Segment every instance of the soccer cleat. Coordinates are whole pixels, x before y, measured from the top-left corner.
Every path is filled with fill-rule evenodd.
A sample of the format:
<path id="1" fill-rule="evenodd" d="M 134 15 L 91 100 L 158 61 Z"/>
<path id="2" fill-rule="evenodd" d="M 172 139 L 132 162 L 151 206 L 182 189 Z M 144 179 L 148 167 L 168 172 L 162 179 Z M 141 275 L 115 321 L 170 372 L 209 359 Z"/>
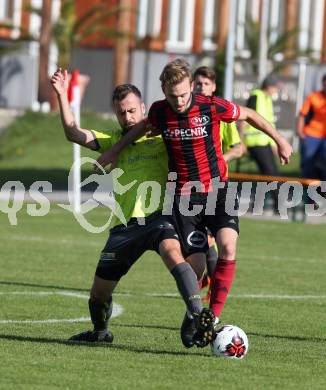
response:
<path id="1" fill-rule="evenodd" d="M 191 348 L 194 344 L 193 338 L 195 333 L 196 333 L 196 326 L 194 318 L 188 316 L 187 312 L 186 311 L 181 327 L 180 332 L 181 338 L 183 345 L 187 348 Z"/>
<path id="2" fill-rule="evenodd" d="M 203 308 L 200 314 L 195 317 L 196 331 L 193 337 L 194 344 L 201 348 L 207 346 L 215 337 L 216 332 L 214 328 L 214 325 L 216 318 L 212 310 L 208 308 Z"/>
<path id="3" fill-rule="evenodd" d="M 218 331 L 218 327 L 221 323 L 219 317 L 216 317 L 215 315 L 215 320 L 213 325 L 215 333 Z"/>
<path id="4" fill-rule="evenodd" d="M 110 330 L 102 331 L 98 331 L 92 330 L 94 331 L 86 331 L 70 337 L 68 341 L 71 343 L 112 343 L 114 337 Z"/>

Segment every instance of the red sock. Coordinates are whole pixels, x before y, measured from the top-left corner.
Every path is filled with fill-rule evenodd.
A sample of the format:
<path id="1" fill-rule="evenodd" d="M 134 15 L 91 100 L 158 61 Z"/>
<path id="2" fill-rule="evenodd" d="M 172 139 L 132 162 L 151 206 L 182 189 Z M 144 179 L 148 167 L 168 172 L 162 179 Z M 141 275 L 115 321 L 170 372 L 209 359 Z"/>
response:
<path id="1" fill-rule="evenodd" d="M 211 289 L 210 306 L 217 317 L 219 317 L 221 313 L 223 308 L 234 277 L 236 265 L 236 260 L 227 260 L 219 258 L 217 261 L 216 266 L 214 272 L 212 276 L 211 285 Z"/>

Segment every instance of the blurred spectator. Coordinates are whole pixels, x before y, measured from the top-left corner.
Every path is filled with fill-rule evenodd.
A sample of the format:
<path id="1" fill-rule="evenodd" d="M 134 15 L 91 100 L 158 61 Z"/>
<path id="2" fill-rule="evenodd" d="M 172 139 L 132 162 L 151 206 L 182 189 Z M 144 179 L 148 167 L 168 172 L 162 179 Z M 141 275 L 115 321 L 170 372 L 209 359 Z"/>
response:
<path id="1" fill-rule="evenodd" d="M 324 74 L 322 78 L 322 89 L 319 91 L 315 91 L 308 95 L 300 111 L 297 126 L 297 133 L 301 142 L 301 164 L 302 176 L 306 178 L 315 178 L 323 180 L 326 180 L 326 74 Z"/>
<path id="2" fill-rule="evenodd" d="M 251 158 L 256 162 L 261 174 L 272 176 L 277 176 L 279 173 L 275 157 L 275 143 L 269 136 L 252 126 L 246 123 L 242 123 L 240 127 L 241 136 Z M 273 74 L 271 74 L 264 79 L 260 88 L 254 89 L 251 93 L 246 105 L 248 107 L 253 109 L 274 125 L 274 114 L 272 96 L 278 92 L 280 82 L 277 76 Z M 271 195 L 273 200 L 273 207 L 276 212 L 276 208 L 278 200 L 277 195 L 278 197 L 277 191 L 271 191 Z"/>

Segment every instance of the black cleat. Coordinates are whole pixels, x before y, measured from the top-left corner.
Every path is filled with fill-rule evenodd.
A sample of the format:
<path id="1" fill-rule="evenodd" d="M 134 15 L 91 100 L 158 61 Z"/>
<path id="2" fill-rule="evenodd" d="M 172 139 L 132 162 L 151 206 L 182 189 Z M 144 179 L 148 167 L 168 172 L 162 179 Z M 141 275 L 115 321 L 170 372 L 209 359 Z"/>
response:
<path id="1" fill-rule="evenodd" d="M 216 332 L 214 328 L 215 320 L 216 318 L 212 310 L 207 308 L 203 308 L 200 314 L 195 317 L 196 331 L 193 337 L 193 341 L 197 346 L 201 348 L 207 346 L 215 337 Z"/>
<path id="2" fill-rule="evenodd" d="M 86 331 L 75 335 L 69 338 L 68 342 L 73 343 L 112 343 L 114 337 L 110 330 L 102 331 L 97 331 L 93 330 L 95 331 Z"/>
<path id="3" fill-rule="evenodd" d="M 194 344 L 193 338 L 195 333 L 196 333 L 196 325 L 195 321 L 193 317 L 190 318 L 186 311 L 186 313 L 183 320 L 180 331 L 181 338 L 183 345 L 187 348 L 191 348 Z"/>

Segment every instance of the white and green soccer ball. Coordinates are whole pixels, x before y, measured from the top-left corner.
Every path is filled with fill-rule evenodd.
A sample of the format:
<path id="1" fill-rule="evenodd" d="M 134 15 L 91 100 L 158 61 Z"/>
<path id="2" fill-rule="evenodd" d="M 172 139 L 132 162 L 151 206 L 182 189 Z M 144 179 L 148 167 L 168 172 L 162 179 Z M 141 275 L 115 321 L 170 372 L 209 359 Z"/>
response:
<path id="1" fill-rule="evenodd" d="M 226 325 L 217 331 L 216 337 L 211 343 L 211 349 L 214 355 L 220 357 L 224 357 L 234 359 L 243 359 L 247 353 L 249 345 L 247 336 L 245 332 L 240 328 L 234 325 Z"/>

